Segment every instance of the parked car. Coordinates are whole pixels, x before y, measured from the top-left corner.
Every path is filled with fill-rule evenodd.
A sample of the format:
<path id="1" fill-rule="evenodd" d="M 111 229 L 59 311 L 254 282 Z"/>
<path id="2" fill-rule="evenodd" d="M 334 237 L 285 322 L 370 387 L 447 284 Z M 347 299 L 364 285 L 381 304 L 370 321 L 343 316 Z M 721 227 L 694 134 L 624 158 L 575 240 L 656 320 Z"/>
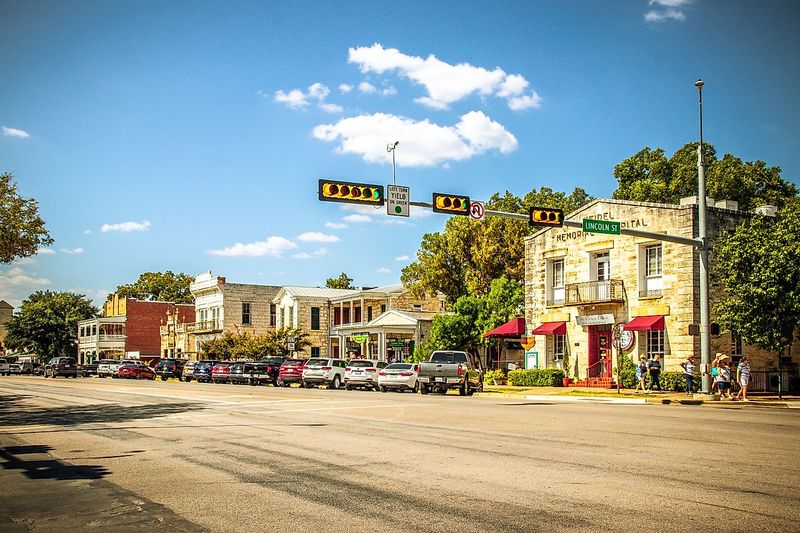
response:
<path id="1" fill-rule="evenodd" d="M 112 362 L 109 366 L 111 373 L 111 378 L 118 378 L 119 376 L 118 372 L 120 367 L 123 365 L 131 363 L 141 363 L 141 360 L 120 360 L 113 363 Z"/>
<path id="2" fill-rule="evenodd" d="M 93 362 L 82 365 L 79 365 L 79 373 L 84 377 L 89 377 L 93 375 L 97 375 L 98 367 L 99 366 L 97 362 Z"/>
<path id="3" fill-rule="evenodd" d="M 367 359 L 353 359 L 347 363 L 345 370 L 344 381 L 346 390 L 350 390 L 353 388 L 362 388 L 378 391 L 378 372 L 387 366 L 387 362 Z"/>
<path id="4" fill-rule="evenodd" d="M 44 376 L 45 378 L 50 377 L 54 378 L 58 376 L 78 378 L 78 370 L 76 360 L 71 357 L 54 357 L 45 365 Z"/>
<path id="5" fill-rule="evenodd" d="M 31 375 L 36 374 L 36 369 L 41 367 L 40 362 L 30 361 L 25 361 L 20 364 L 22 368 L 22 374 L 27 374 Z"/>
<path id="6" fill-rule="evenodd" d="M 18 363 L 10 363 L 9 366 L 10 374 L 14 374 L 21 375 L 22 373 L 22 366 Z"/>
<path id="7" fill-rule="evenodd" d="M 154 370 L 141 362 L 128 362 L 121 365 L 118 370 L 118 377 L 128 379 L 148 379 L 153 380 L 156 378 L 156 374 Z"/>
<path id="8" fill-rule="evenodd" d="M 190 382 L 193 378 L 194 374 L 194 369 L 197 363 L 196 361 L 191 360 L 186 362 L 184 366 L 179 380 L 186 382 Z"/>
<path id="9" fill-rule="evenodd" d="M 327 358 L 309 358 L 304 367 L 302 377 L 304 387 L 313 387 L 324 384 L 329 388 L 339 389 L 343 383 L 346 365 L 346 361 L 341 359 Z"/>
<path id="10" fill-rule="evenodd" d="M 35 367 L 34 366 L 33 373 L 34 375 L 39 376 L 44 376 L 44 367 L 45 366 L 39 365 Z"/>
<path id="11" fill-rule="evenodd" d="M 0 374 L 10 375 L 10 366 L 8 362 L 5 358 L 0 358 Z"/>
<path id="12" fill-rule="evenodd" d="M 226 362 L 220 362 L 212 366 L 211 373 L 211 381 L 214 383 L 227 383 L 229 380 L 232 363 Z"/>
<path id="13" fill-rule="evenodd" d="M 250 362 L 244 361 L 238 361 L 231 364 L 230 369 L 229 382 L 232 384 L 240 384 L 248 382 L 248 377 L 244 375 L 244 371 L 245 365 Z"/>
<path id="14" fill-rule="evenodd" d="M 213 366 L 221 362 L 218 360 L 201 360 L 196 363 L 194 367 L 192 377 L 199 382 L 211 382 L 212 378 L 212 374 L 211 374 Z"/>
<path id="15" fill-rule="evenodd" d="M 448 389 L 458 389 L 460 395 L 471 395 L 475 390 L 482 391 L 483 381 L 483 373 L 477 359 L 469 353 L 462 351 L 454 351 L 436 350 L 431 355 L 429 361 L 420 363 L 418 377 L 421 393 L 426 394 L 432 390 L 442 393 L 446 393 Z"/>
<path id="16" fill-rule="evenodd" d="M 299 383 L 302 388 L 303 382 L 302 378 L 303 368 L 307 360 L 299 358 L 293 358 L 291 359 L 285 359 L 279 368 L 277 384 L 281 386 L 289 387 L 292 383 Z"/>
<path id="17" fill-rule="evenodd" d="M 416 393 L 419 387 L 418 374 L 418 365 L 410 363 L 391 363 L 378 373 L 378 385 L 382 393 L 388 390 L 396 390 L 401 392 L 404 390 L 410 390 Z"/>
<path id="18" fill-rule="evenodd" d="M 160 377 L 163 382 L 170 378 L 176 378 L 180 379 L 182 374 L 184 365 L 186 364 L 186 360 L 182 359 L 160 359 L 154 368 L 156 375 Z"/>
<path id="19" fill-rule="evenodd" d="M 120 363 L 115 359 L 101 359 L 97 361 L 98 365 L 97 372 L 98 377 L 102 378 L 111 377 L 112 375 L 111 365 Z"/>

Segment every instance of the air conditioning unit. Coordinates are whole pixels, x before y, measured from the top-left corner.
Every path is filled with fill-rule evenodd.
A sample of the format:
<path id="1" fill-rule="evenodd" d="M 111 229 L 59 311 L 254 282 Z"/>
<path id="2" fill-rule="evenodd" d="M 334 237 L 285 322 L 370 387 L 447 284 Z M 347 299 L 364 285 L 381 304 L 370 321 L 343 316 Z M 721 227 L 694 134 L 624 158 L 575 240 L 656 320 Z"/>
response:
<path id="1" fill-rule="evenodd" d="M 696 205 L 699 203 L 698 196 L 695 195 L 693 196 L 684 197 L 679 200 L 679 205 Z M 706 197 L 706 205 L 711 206 L 715 205 L 715 199 L 708 197 Z"/>
<path id="2" fill-rule="evenodd" d="M 770 205 L 766 205 L 764 206 L 760 206 L 755 209 L 755 212 L 763 216 L 775 217 L 777 213 L 777 207 Z"/>
<path id="3" fill-rule="evenodd" d="M 738 211 L 738 202 L 731 200 L 721 200 L 714 203 L 714 207 L 727 210 Z"/>

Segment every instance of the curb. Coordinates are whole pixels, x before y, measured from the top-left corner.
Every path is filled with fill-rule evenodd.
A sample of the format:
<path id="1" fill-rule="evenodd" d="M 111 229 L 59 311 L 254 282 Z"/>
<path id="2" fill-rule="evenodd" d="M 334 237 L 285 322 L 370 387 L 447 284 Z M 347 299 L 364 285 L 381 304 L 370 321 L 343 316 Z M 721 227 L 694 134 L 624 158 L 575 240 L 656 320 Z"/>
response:
<path id="1" fill-rule="evenodd" d="M 597 396 L 570 396 L 548 395 L 526 395 L 524 399 L 528 400 L 553 402 L 560 403 L 603 403 L 635 405 L 643 405 L 647 403 L 645 398 L 609 398 Z"/>

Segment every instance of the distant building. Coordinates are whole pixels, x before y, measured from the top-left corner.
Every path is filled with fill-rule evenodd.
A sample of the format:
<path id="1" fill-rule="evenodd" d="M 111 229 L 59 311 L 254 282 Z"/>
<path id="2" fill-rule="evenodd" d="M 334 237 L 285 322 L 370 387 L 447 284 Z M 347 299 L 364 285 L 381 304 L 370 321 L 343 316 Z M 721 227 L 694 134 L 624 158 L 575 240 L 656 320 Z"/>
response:
<path id="1" fill-rule="evenodd" d="M 162 358 L 167 358 L 190 359 L 196 360 L 198 356 L 196 349 L 195 337 L 194 333 L 189 332 L 190 327 L 194 324 L 195 315 L 193 306 L 190 310 L 184 307 L 172 306 L 168 310 L 162 321 L 160 328 L 161 345 L 160 349 Z"/>
<path id="2" fill-rule="evenodd" d="M 13 314 L 14 307 L 4 300 L 0 300 L 0 344 L 4 341 L 7 331 L 5 324 L 12 318 Z"/>

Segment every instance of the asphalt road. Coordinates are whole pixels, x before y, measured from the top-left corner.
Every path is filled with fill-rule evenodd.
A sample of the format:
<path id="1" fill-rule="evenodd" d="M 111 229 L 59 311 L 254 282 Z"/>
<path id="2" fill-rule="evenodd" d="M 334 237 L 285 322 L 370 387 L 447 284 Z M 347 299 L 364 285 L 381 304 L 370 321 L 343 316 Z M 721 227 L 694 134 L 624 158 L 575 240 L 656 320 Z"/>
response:
<path id="1" fill-rule="evenodd" d="M 800 531 L 800 410 L 685 406 L 582 404 L 489 397 L 469 397 L 325 390 L 90 379 L 47 379 L 25 376 L 0 379 L 0 531 L 68 531 L 96 529 L 106 531 L 615 531 Z"/>

